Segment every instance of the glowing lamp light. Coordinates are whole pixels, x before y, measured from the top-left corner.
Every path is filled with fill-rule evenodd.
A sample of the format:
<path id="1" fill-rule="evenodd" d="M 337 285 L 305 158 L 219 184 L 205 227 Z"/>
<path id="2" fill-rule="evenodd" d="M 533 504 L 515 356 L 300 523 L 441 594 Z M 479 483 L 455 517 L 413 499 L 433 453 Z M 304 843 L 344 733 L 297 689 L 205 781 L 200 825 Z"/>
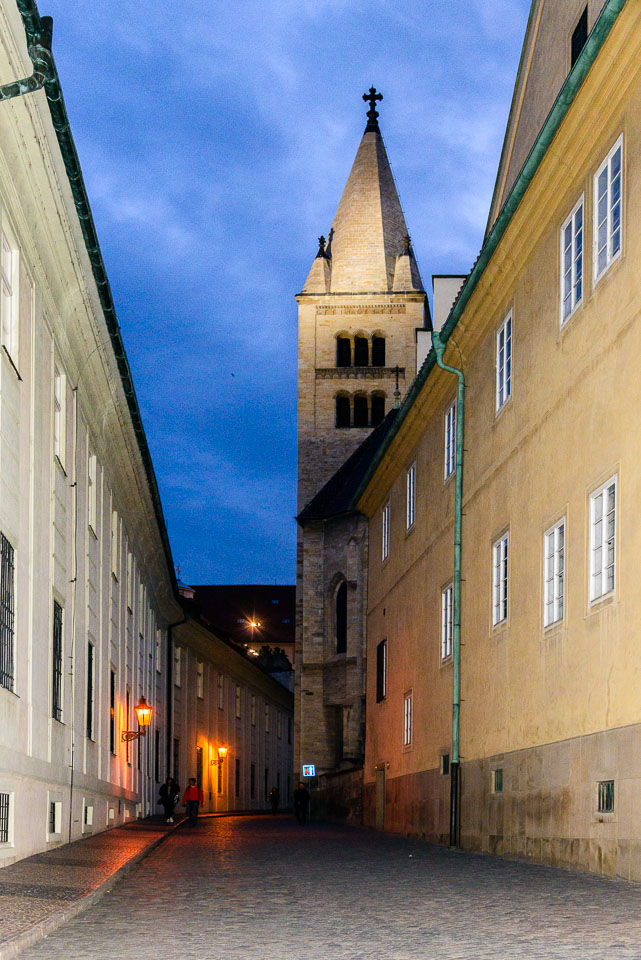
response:
<path id="1" fill-rule="evenodd" d="M 143 696 L 141 696 L 139 702 L 134 708 L 139 726 L 145 728 L 150 725 L 152 713 L 152 707 L 148 704 Z"/>
<path id="2" fill-rule="evenodd" d="M 218 749 L 219 762 L 223 762 L 226 757 L 228 752 L 228 748 L 224 746 L 220 746 Z"/>

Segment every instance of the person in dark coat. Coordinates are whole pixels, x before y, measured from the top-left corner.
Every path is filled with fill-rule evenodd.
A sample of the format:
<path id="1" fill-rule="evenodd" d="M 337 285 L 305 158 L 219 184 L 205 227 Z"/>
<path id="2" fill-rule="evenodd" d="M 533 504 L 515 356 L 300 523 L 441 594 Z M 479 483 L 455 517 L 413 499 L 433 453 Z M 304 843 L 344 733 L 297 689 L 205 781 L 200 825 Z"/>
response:
<path id="1" fill-rule="evenodd" d="M 300 782 L 298 787 L 294 792 L 293 796 L 294 804 L 294 810 L 297 821 L 304 826 L 307 819 L 310 801 L 310 795 L 304 783 Z"/>
<path id="2" fill-rule="evenodd" d="M 167 777 L 166 782 L 161 785 L 159 793 L 159 800 L 164 809 L 167 824 L 174 822 L 173 814 L 175 805 L 177 801 L 180 791 L 178 784 L 172 777 Z"/>

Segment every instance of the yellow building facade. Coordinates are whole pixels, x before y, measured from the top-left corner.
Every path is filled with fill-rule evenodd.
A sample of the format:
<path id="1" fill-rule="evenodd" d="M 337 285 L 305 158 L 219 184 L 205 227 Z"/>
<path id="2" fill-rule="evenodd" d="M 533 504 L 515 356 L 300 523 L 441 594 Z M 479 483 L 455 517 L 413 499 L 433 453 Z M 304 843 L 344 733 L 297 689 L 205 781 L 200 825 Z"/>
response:
<path id="1" fill-rule="evenodd" d="M 369 518 L 365 820 L 375 826 L 445 842 L 450 833 L 454 700 L 460 710 L 460 772 L 454 839 L 463 846 L 641 880 L 641 825 L 636 811 L 641 797 L 641 602 L 636 580 L 641 543 L 639 519 L 640 388 L 636 364 L 641 356 L 641 210 L 641 21 L 635 0 L 612 0 L 600 4 L 533 2 L 484 248 L 441 330 L 445 363 L 462 371 L 465 380 L 460 585 L 460 611 L 455 604 L 456 441 L 461 438 L 456 376 L 439 368 L 431 350 L 353 503 Z M 460 653 L 460 698 L 454 689 L 454 672 Z M 460 648 L 454 628 L 460 617 Z"/>

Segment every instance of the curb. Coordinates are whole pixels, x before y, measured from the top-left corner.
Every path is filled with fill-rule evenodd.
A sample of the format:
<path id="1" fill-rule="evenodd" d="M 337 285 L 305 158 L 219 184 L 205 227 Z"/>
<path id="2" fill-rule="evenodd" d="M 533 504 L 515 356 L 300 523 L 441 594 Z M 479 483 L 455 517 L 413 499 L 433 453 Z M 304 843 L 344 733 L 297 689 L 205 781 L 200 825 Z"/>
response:
<path id="1" fill-rule="evenodd" d="M 54 915 L 47 917 L 35 924 L 29 929 L 0 945 L 0 960 L 11 960 L 26 949 L 44 938 L 97 902 L 136 865 L 151 853 L 178 829 L 184 821 L 182 820 L 170 827 L 165 834 L 157 838 L 147 847 L 135 855 L 92 890 L 78 898 L 62 910 L 56 911 Z"/>

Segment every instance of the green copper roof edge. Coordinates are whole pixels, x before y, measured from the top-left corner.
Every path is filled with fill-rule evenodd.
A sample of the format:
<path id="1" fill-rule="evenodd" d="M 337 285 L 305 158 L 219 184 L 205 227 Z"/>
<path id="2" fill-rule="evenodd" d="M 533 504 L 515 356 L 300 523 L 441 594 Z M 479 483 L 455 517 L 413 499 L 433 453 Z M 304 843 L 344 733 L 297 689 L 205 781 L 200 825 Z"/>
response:
<path id="1" fill-rule="evenodd" d="M 157 481 L 118 321 L 91 210 L 54 60 L 52 55 L 50 73 L 45 82 L 44 89 L 68 178 L 106 324 L 108 329 L 140 454 L 145 470 L 168 567 L 174 598 L 179 597 L 171 551 Z M 40 17 L 35 0 L 15 0 L 22 18 L 29 48 L 40 36 Z"/>
<path id="2" fill-rule="evenodd" d="M 544 123 L 504 205 L 492 228 L 470 273 L 440 332 L 441 338 L 446 344 L 451 335 L 530 184 L 585 78 L 596 59 L 627 0 L 607 0 L 575 64 L 565 81 Z M 434 349 L 431 348 L 409 391 L 387 436 L 379 449 L 352 500 L 351 507 L 355 509 L 389 447 L 400 430 L 407 415 L 436 362 Z"/>

